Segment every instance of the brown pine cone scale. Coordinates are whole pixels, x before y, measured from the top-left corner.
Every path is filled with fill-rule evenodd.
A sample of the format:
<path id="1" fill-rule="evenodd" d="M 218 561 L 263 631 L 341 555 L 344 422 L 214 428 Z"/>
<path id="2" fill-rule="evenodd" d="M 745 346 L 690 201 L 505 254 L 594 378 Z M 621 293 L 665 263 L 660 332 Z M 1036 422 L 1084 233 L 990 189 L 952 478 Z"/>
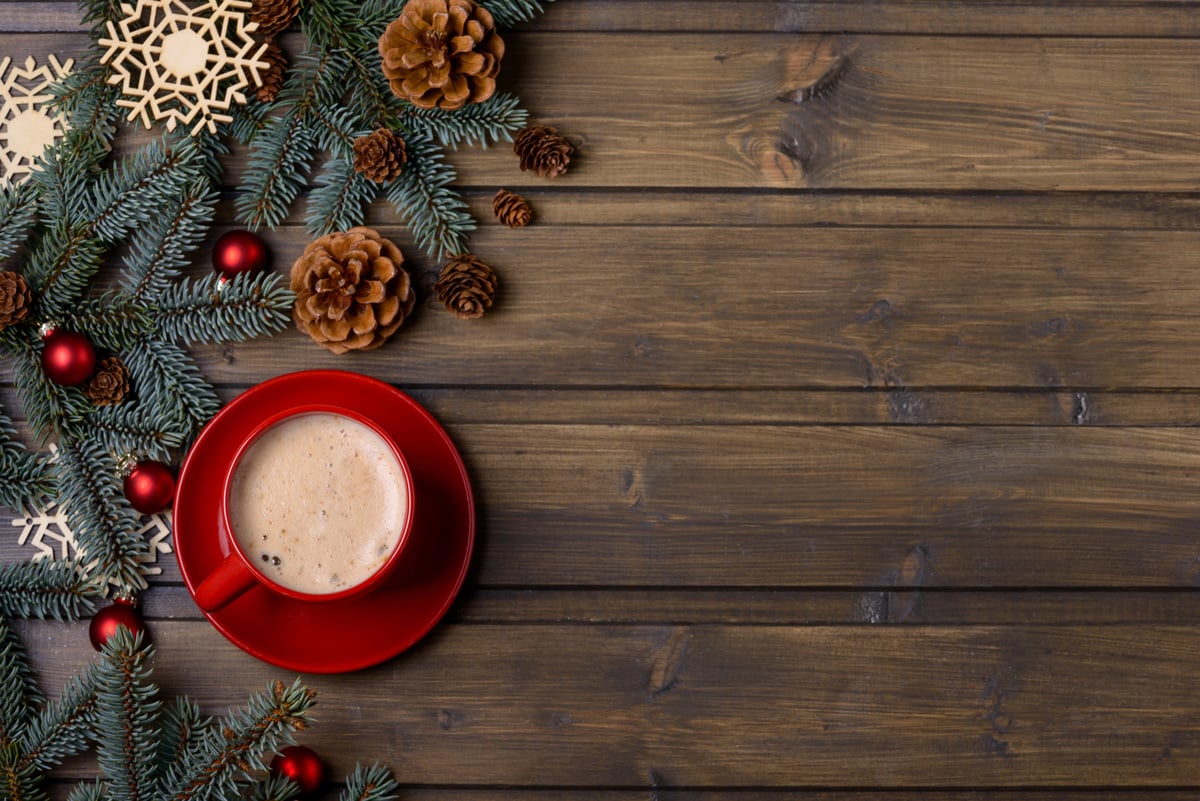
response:
<path id="1" fill-rule="evenodd" d="M 446 308 L 461 319 L 478 319 L 492 306 L 498 284 L 498 279 L 492 268 L 477 257 L 470 255 L 461 255 L 452 258 L 443 268 L 434 287 L 436 295 Z"/>
<path id="2" fill-rule="evenodd" d="M 84 394 L 97 407 L 119 404 L 125 400 L 131 390 L 131 377 L 129 369 L 119 357 L 113 356 L 100 360 L 83 390 Z"/>
<path id="3" fill-rule="evenodd" d="M 297 17 L 299 10 L 299 0 L 253 0 L 249 15 L 251 21 L 258 24 L 257 35 L 263 38 L 272 38 L 287 29 Z"/>
<path id="4" fill-rule="evenodd" d="M 512 228 L 526 227 L 532 220 L 532 210 L 525 198 L 518 194 L 505 189 L 500 189 L 494 197 L 493 202 L 493 210 L 496 217 L 506 225 Z"/>
<path id="5" fill-rule="evenodd" d="M 574 151 L 574 147 L 551 126 L 532 126 L 520 131 L 514 142 L 514 152 L 520 157 L 520 167 L 522 171 L 532 170 L 540 177 L 558 177 L 566 172 Z"/>
<path id="6" fill-rule="evenodd" d="M 269 42 L 262 58 L 269 67 L 259 74 L 260 84 L 256 89 L 256 98 L 263 103 L 271 103 L 277 98 L 283 84 L 288 64 L 286 54 L 275 42 Z"/>

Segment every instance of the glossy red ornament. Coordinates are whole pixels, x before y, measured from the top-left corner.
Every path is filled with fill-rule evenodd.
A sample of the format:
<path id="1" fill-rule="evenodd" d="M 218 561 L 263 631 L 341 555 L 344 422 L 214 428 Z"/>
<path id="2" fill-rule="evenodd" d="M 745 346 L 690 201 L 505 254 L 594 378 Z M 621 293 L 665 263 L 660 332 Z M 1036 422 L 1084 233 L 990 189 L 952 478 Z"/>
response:
<path id="1" fill-rule="evenodd" d="M 269 256 L 266 244 L 259 236 L 247 230 L 233 230 L 222 235 L 215 244 L 212 256 L 213 266 L 224 278 L 231 279 L 239 274 L 259 271 L 267 266 Z"/>
<path id="2" fill-rule="evenodd" d="M 72 386 L 80 384 L 90 377 L 96 365 L 96 354 L 92 344 L 83 334 L 59 328 L 51 328 L 43 338 L 42 366 L 45 374 L 51 381 L 64 386 Z"/>
<path id="3" fill-rule="evenodd" d="M 115 632 L 118 626 L 125 626 L 133 635 L 146 632 L 145 623 L 132 600 L 118 598 L 112 604 L 97 611 L 90 622 L 89 629 L 89 638 L 94 648 L 99 651 Z"/>
<path id="4" fill-rule="evenodd" d="M 298 786 L 302 795 L 311 795 L 316 793 L 324 786 L 327 776 L 327 768 L 320 756 L 313 750 L 305 746 L 289 746 L 282 749 L 273 759 L 270 765 L 271 774 L 285 776 Z"/>
<path id="5" fill-rule="evenodd" d="M 124 494 L 134 508 L 144 514 L 155 514 L 167 508 L 173 500 L 176 486 L 176 479 L 169 467 L 157 461 L 145 460 L 136 463 L 124 478 Z"/>

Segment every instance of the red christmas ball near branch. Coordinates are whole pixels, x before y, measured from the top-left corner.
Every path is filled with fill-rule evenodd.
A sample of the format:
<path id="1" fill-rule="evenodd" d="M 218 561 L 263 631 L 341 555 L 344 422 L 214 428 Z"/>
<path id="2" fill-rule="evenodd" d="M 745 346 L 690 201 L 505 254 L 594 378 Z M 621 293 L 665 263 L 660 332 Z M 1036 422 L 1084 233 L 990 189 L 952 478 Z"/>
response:
<path id="1" fill-rule="evenodd" d="M 271 774 L 285 776 L 298 786 L 303 796 L 311 796 L 323 788 L 327 778 L 327 769 L 325 763 L 316 752 L 305 746 L 289 746 L 284 748 L 275 756 L 270 765 Z"/>
<path id="2" fill-rule="evenodd" d="M 226 279 L 231 279 L 239 274 L 256 272 L 265 268 L 270 260 L 266 242 L 254 233 L 244 230 L 232 230 L 223 235 L 215 242 L 212 258 L 214 268 Z"/>
<path id="3" fill-rule="evenodd" d="M 94 648 L 99 652 L 120 626 L 124 626 L 134 635 L 145 632 L 145 624 L 133 601 L 117 598 L 114 603 L 97 611 L 94 615 L 89 626 L 89 638 Z"/>
<path id="4" fill-rule="evenodd" d="M 59 328 L 52 328 L 43 337 L 42 365 L 45 375 L 52 381 L 63 386 L 74 386 L 82 383 L 90 377 L 96 365 L 96 355 L 92 343 L 83 335 L 77 332 Z"/>
<path id="5" fill-rule="evenodd" d="M 136 510 L 144 514 L 155 514 L 164 510 L 172 503 L 176 485 L 175 477 L 169 467 L 157 461 L 145 460 L 136 463 L 125 477 L 123 487 L 125 496 Z"/>

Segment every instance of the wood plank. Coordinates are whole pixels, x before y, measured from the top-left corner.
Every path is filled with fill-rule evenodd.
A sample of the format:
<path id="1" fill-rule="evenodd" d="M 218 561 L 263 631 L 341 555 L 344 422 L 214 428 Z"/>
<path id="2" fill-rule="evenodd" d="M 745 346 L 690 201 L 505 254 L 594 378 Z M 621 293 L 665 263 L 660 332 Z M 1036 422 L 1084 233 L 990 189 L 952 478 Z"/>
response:
<path id="1" fill-rule="evenodd" d="M 626 788 L 968 788 L 1190 787 L 1200 766 L 1200 725 L 1195 714 L 1198 666 L 1195 628 L 1176 626 L 923 627 L 917 628 L 732 626 L 446 626 L 398 660 L 360 673 L 309 679 L 319 694 L 318 725 L 307 735 L 342 776 L 356 759 L 385 758 L 407 784 L 436 785 L 452 780 L 457 787 Z M 209 712 L 220 712 L 259 690 L 278 672 L 229 646 L 207 624 L 163 622 L 152 631 L 159 648 L 156 677 L 169 695 L 185 691 Z M 22 627 L 39 676 L 52 693 L 92 655 L 81 625 L 31 624 Z M 365 715 L 364 699 L 388 697 L 387 710 L 373 702 Z"/>
<path id="2" fill-rule="evenodd" d="M 1200 507 L 1194 484 L 1200 472 L 1200 431 L 1189 429 L 882 427 L 511 425 L 473 424 L 449 427 L 472 476 L 480 518 L 474 580 L 488 587 L 647 588 L 1089 588 L 1195 587 L 1200 578 L 1195 526 Z"/>
<path id="3" fill-rule="evenodd" d="M 538 121 L 556 125 L 580 146 L 570 173 L 554 182 L 564 187 L 791 188 L 958 191 L 1104 190 L 1193 192 L 1198 186 L 1200 107 L 1192 98 L 1199 44 L 1196 40 L 757 34 L 698 34 L 528 32 L 511 35 L 504 86 L 517 92 Z M 454 159 L 465 185 L 487 187 L 540 182 L 520 173 L 507 147 L 457 152 Z M 17 41 L 31 52 L 80 52 L 86 41 L 81 35 L 29 34 Z M 813 85 L 825 86 L 819 97 L 801 100 Z M 663 93 L 665 78 L 687 75 Z"/>
<path id="4" fill-rule="evenodd" d="M 834 2 L 789 2 L 785 0 L 761 0 L 755 3 L 696 0 L 563 0 L 547 5 L 547 12 L 520 29 L 555 31 L 617 31 L 820 32 L 983 34 L 1188 37 L 1200 33 L 1195 2 L 1131 2 L 1127 0 L 1078 0 L 1013 4 L 1002 0 L 978 0 L 969 4 L 949 3 L 939 0 L 838 0 Z M 73 2 L 29 2 L 25 0 L 0 1 L 0 31 L 72 31 L 80 29 L 78 10 Z"/>
<path id="5" fill-rule="evenodd" d="M 236 346 L 195 349 L 206 376 L 222 384 L 275 375 L 297 365 L 361 370 L 404 385 L 485 385 L 688 388 L 1036 388 L 1060 390 L 1199 388 L 1200 379 L 1190 365 L 1200 361 L 1200 347 L 1187 323 L 1200 300 L 1200 279 L 1190 266 L 1200 235 L 1191 231 L 1009 231 L 993 229 L 776 229 L 769 237 L 753 227 L 580 229 L 546 227 L 520 231 L 479 231 L 473 247 L 497 269 L 502 283 L 495 309 L 479 321 L 464 322 L 445 312 L 429 292 L 438 268 L 417 255 L 410 260 L 422 303 L 390 346 L 349 359 L 328 354 L 295 330 Z M 270 238 L 277 265 L 289 265 L 300 255 L 304 240 L 278 233 Z M 407 233 L 395 226 L 381 226 L 381 232 L 403 242 Z"/>

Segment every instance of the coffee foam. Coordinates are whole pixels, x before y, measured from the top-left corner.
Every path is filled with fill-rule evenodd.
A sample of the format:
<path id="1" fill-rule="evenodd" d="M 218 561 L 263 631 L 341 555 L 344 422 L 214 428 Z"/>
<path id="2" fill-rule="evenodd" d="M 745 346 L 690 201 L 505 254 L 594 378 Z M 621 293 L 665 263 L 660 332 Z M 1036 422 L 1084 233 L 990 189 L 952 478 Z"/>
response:
<path id="1" fill-rule="evenodd" d="M 308 594 L 328 594 L 342 591 L 368 580 L 387 560 L 402 536 L 407 509 L 406 477 L 389 446 L 372 429 L 348 417 L 320 411 L 289 418 L 264 431 L 245 451 L 230 482 L 229 519 L 242 550 L 265 576 L 285 587 Z"/>

